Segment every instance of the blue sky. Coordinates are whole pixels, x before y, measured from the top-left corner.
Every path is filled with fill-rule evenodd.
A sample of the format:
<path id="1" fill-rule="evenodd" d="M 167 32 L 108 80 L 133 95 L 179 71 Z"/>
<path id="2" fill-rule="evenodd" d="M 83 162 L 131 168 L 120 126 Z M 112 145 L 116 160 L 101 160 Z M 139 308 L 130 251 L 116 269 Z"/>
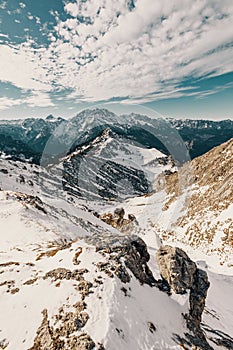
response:
<path id="1" fill-rule="evenodd" d="M 166 0 L 162 1 L 148 0 L 74 0 L 6 1 L 0 0 L 0 118 L 43 117 L 49 114 L 66 117 L 72 116 L 84 108 L 106 103 L 109 108 L 117 112 L 123 110 L 129 112 L 139 104 L 155 110 L 166 116 L 177 117 L 218 119 L 233 118 L 233 0 Z"/>

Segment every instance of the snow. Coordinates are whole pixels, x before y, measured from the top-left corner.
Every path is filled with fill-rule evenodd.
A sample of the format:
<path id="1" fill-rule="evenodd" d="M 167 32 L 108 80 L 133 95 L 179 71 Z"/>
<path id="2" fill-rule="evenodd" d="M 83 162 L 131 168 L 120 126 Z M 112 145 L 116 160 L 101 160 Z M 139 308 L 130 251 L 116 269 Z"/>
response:
<path id="1" fill-rule="evenodd" d="M 49 278 L 43 278 L 47 272 L 60 267 L 71 270 L 85 268 L 89 269 L 84 278 L 94 284 L 93 292 L 86 297 L 88 321 L 81 331 L 88 333 L 96 344 L 101 343 L 109 350 L 148 350 L 181 349 L 174 339 L 174 334 L 181 336 L 187 331 L 182 313 L 188 312 L 188 300 L 189 294 L 169 296 L 155 288 L 140 284 L 132 274 L 130 283 L 124 284 L 117 277 L 111 278 L 97 269 L 96 264 L 105 260 L 101 254 L 97 253 L 95 247 L 85 243 L 85 236 L 95 233 L 118 232 L 93 215 L 86 207 L 93 208 L 99 212 L 113 212 L 116 207 L 123 206 L 126 214 L 134 214 L 139 224 L 135 232 L 146 242 L 150 256 L 149 266 L 155 278 L 160 278 L 156 257 L 156 252 L 162 243 L 182 247 L 201 269 L 206 270 L 210 281 L 206 307 L 203 317 L 203 323 L 210 328 L 233 335 L 232 290 L 233 278 L 231 261 L 233 262 L 232 252 L 227 250 L 222 253 L 228 256 L 226 263 L 220 264 L 221 258 L 219 251 L 209 251 L 217 248 L 220 244 L 226 220 L 233 218 L 233 204 L 215 216 L 207 210 L 204 219 L 214 225 L 219 221 L 223 223 L 216 235 L 210 248 L 204 241 L 198 248 L 192 247 L 188 244 L 188 238 L 184 236 L 184 228 L 176 225 L 177 220 L 186 213 L 186 198 L 189 193 L 185 193 L 173 202 L 167 210 L 163 210 L 164 204 L 168 199 L 165 191 L 154 192 L 150 195 L 127 199 L 122 203 L 91 203 L 78 199 L 69 202 L 61 187 L 56 197 L 51 188 L 60 180 L 50 176 L 45 180 L 42 187 L 33 171 L 42 171 L 39 167 L 26 165 L 26 170 L 23 164 L 2 159 L 0 167 L 8 170 L 8 174 L 0 173 L 0 264 L 12 263 L 0 268 L 0 343 L 6 338 L 7 350 L 25 350 L 31 347 L 42 320 L 42 310 L 47 308 L 50 321 L 53 325 L 60 306 L 65 306 L 67 310 L 71 310 L 80 297 L 75 280 L 62 280 L 59 287 Z M 13 197 L 16 191 L 40 197 L 43 202 L 46 213 L 41 212 L 30 204 L 26 205 Z M 142 166 L 148 164 L 152 157 L 162 156 L 154 150 L 145 150 L 140 149 L 138 155 Z M 83 248 L 79 258 L 80 262 L 78 266 L 74 265 L 73 260 L 76 250 Z M 175 235 L 163 240 L 162 232 L 174 230 Z M 16 180 L 21 173 L 25 177 L 26 183 L 22 184 Z M 148 322 L 152 322 L 156 328 L 155 333 L 150 332 Z M 95 279 L 101 275 L 103 284 L 95 284 Z M 34 186 L 28 186 L 27 179 L 33 179 Z M 23 284 L 33 278 L 37 279 L 31 284 Z M 211 344 L 215 350 L 222 349 L 212 342 Z M 10 292 L 16 288 L 20 289 L 13 294 Z M 187 225 L 193 225 L 194 221 L 190 220 Z M 209 337 L 214 335 L 207 331 Z M 126 289 L 126 294 L 122 288 Z"/>

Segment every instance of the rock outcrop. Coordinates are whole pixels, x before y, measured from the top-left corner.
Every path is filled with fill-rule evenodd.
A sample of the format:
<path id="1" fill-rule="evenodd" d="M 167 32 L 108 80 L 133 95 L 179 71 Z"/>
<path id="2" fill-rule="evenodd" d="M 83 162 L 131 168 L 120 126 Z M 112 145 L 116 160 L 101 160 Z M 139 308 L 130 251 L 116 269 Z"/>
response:
<path id="1" fill-rule="evenodd" d="M 167 281 L 172 290 L 177 294 L 182 294 L 186 293 L 186 290 L 191 288 L 194 282 L 194 274 L 196 270 L 196 265 L 187 255 L 182 249 L 175 247 L 166 246 L 162 246 L 157 253 L 157 259 L 161 275 L 163 279 Z"/>
<path id="2" fill-rule="evenodd" d="M 29 350 L 60 350 L 64 349 L 77 350 L 91 350 L 95 347 L 95 343 L 87 333 L 83 332 L 77 336 L 76 332 L 82 330 L 89 318 L 88 314 L 84 311 L 86 307 L 85 303 L 81 301 L 74 305 L 75 312 L 65 312 L 62 306 L 59 310 L 59 312 L 56 316 L 56 320 L 54 326 L 51 326 L 49 321 L 47 309 L 42 310 L 43 319 L 41 324 L 37 331 L 37 333 L 33 346 Z"/>
<path id="3" fill-rule="evenodd" d="M 44 209 L 44 204 L 41 199 L 37 196 L 27 194 L 20 192 L 10 192 L 10 191 L 6 193 L 6 199 L 12 199 L 16 200 L 26 207 L 26 209 L 29 205 L 42 212 L 45 214 L 47 214 L 47 212 L 45 208 Z"/>
<path id="4" fill-rule="evenodd" d="M 202 314 L 204 310 L 205 306 L 205 301 L 207 296 L 207 292 L 210 285 L 207 274 L 206 272 L 200 269 L 196 269 L 194 275 L 194 279 L 192 287 L 190 289 L 190 295 L 189 299 L 190 307 L 189 314 L 185 316 L 187 321 L 187 325 L 189 329 L 193 331 L 194 335 L 198 337 L 200 340 L 205 341 L 205 337 L 203 331 L 201 330 L 201 326 Z"/>
<path id="5" fill-rule="evenodd" d="M 87 242 L 96 246 L 96 251 L 99 252 L 108 260 L 98 265 L 99 269 L 106 272 L 112 278 L 114 274 L 120 278 L 122 282 L 126 283 L 130 281 L 130 277 L 126 268 L 128 268 L 139 281 L 142 284 L 147 284 L 151 286 L 156 285 L 156 281 L 154 278 L 152 273 L 147 264 L 150 258 L 145 242 L 142 239 L 135 235 L 117 235 L 106 233 L 105 235 L 101 234 L 101 235 L 96 234 L 85 238 Z"/>
<path id="6" fill-rule="evenodd" d="M 128 218 L 124 218 L 125 214 L 125 212 L 123 208 L 116 208 L 113 214 L 111 213 L 105 213 L 99 216 L 101 220 L 112 226 L 117 229 L 123 233 L 129 233 L 133 231 L 133 229 L 135 229 L 138 224 L 136 218 L 133 214 L 128 214 Z"/>
<path id="7" fill-rule="evenodd" d="M 195 336 L 187 334 L 187 336 L 194 346 L 195 350 L 207 350 L 211 348 L 207 342 L 201 327 L 202 314 L 204 310 L 207 293 L 210 284 L 209 283 L 207 274 L 205 271 L 198 269 L 196 265 L 182 249 L 166 245 L 161 247 L 157 252 L 157 260 L 162 278 L 164 280 L 168 283 L 172 291 L 177 294 L 183 294 L 190 290 L 189 303 L 190 305 L 189 314 L 184 315 L 187 325 L 187 327 Z"/>

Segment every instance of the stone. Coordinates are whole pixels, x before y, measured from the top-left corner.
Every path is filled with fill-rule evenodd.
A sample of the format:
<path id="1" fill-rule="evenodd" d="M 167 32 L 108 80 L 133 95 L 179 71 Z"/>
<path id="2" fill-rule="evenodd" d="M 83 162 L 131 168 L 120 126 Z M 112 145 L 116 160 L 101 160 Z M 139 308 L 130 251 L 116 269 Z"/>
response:
<path id="1" fill-rule="evenodd" d="M 204 270 L 198 269 L 196 265 L 181 248 L 166 246 L 162 246 L 157 252 L 157 260 L 162 278 L 165 280 L 172 290 L 177 294 L 183 294 L 188 290 L 190 290 L 189 301 L 190 308 L 188 314 L 184 315 L 186 321 L 187 327 L 192 334 L 186 334 L 186 336 L 192 344 L 192 349 L 199 350 L 210 350 L 213 348 L 208 344 L 203 331 L 201 328 L 202 315 L 205 307 L 205 301 L 207 296 L 207 292 L 210 285 L 207 274 Z"/>
<path id="2" fill-rule="evenodd" d="M 167 245 L 159 248 L 157 252 L 157 260 L 162 278 L 166 280 L 170 286 L 173 291 L 177 294 L 182 294 L 186 293 L 186 290 L 191 288 L 193 284 L 194 280 L 194 274 L 197 268 L 196 265 L 188 256 L 182 249 L 175 247 L 167 246 Z"/>
<path id="3" fill-rule="evenodd" d="M 94 243 L 96 247 L 96 251 L 101 253 L 107 257 L 108 257 L 108 261 L 97 265 L 100 271 L 108 271 L 108 274 L 114 274 L 118 276 L 124 284 L 130 282 L 130 276 L 126 268 L 127 267 L 133 274 L 138 280 L 142 284 L 147 284 L 151 286 L 156 284 L 155 280 L 152 273 L 147 264 L 150 258 L 145 242 L 142 239 L 135 235 L 128 236 L 120 235 L 106 234 L 105 238 L 94 235 L 85 239 L 90 243 Z"/>
<path id="4" fill-rule="evenodd" d="M 112 226 L 120 231 L 124 233 L 130 233 L 138 228 L 138 223 L 135 216 L 132 214 L 128 214 L 128 219 L 124 218 L 125 212 L 123 208 L 116 208 L 113 214 L 111 213 L 105 213 L 99 216 L 101 220 Z"/>
<path id="5" fill-rule="evenodd" d="M 156 330 L 156 328 L 154 324 L 150 321 L 148 323 L 148 327 L 151 333 L 154 333 Z"/>
<path id="6" fill-rule="evenodd" d="M 48 314 L 46 309 L 45 308 L 42 312 L 43 318 L 41 326 L 38 329 L 36 337 L 34 341 L 34 345 L 28 350 L 39 350 L 43 349 L 50 350 L 55 350 L 62 349 L 64 345 L 64 341 L 56 341 L 53 337 L 53 332 L 51 328 L 50 327 L 48 319 Z"/>
<path id="7" fill-rule="evenodd" d="M 207 274 L 204 270 L 197 269 L 194 276 L 194 281 L 192 286 L 190 290 L 190 297 L 189 299 L 190 303 L 189 318 L 192 325 L 193 326 L 197 329 L 200 327 L 202 316 L 202 314 L 204 310 L 206 297 L 207 297 L 207 292 L 210 285 Z"/>
<path id="8" fill-rule="evenodd" d="M 90 350 L 94 349 L 95 345 L 95 344 L 89 335 L 85 333 L 84 333 L 76 337 L 71 338 L 69 342 L 68 341 L 69 349 L 76 350 L 74 349 L 83 350 Z"/>
<path id="9" fill-rule="evenodd" d="M 121 219 L 123 219 L 125 214 L 125 212 L 123 208 L 116 208 L 114 211 L 114 216 L 117 216 Z"/>

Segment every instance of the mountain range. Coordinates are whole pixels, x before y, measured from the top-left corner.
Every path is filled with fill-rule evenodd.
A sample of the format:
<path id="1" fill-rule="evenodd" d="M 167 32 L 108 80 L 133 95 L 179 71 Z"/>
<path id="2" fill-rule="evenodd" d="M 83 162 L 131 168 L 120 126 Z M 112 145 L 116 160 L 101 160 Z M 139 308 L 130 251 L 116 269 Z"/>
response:
<path id="1" fill-rule="evenodd" d="M 72 139 L 73 143 L 68 145 L 71 149 L 93 139 L 99 135 L 104 129 L 109 128 L 117 134 L 129 140 L 135 141 L 147 148 L 155 148 L 168 155 L 170 154 L 175 142 L 177 147 L 179 136 L 187 147 L 191 159 L 201 155 L 231 138 L 233 134 L 233 120 L 228 120 L 216 121 L 183 119 L 183 120 L 155 118 L 153 119 L 143 115 L 133 113 L 128 115 L 117 115 L 105 109 L 84 110 L 71 119 L 55 118 L 51 115 L 44 119 L 38 118 L 33 118 L 18 120 L 0 120 L 0 151 L 20 159 L 31 159 L 34 163 L 39 164 L 46 144 L 51 137 L 56 133 L 60 139 L 57 146 L 63 151 L 63 145 Z M 177 155 L 177 160 L 185 161 L 185 155 Z M 164 140 L 168 137 L 173 140 Z M 70 153 L 70 148 L 65 150 Z"/>
<path id="2" fill-rule="evenodd" d="M 70 121 L 54 118 L 1 122 L 0 127 L 2 138 L 0 164 L 0 310 L 0 349 L 15 350 L 56 350 L 60 349 L 99 350 L 181 350 L 233 349 L 232 285 L 233 249 L 233 191 L 232 166 L 233 156 L 232 121 L 213 122 L 209 121 L 153 120 L 144 116 L 129 115 L 118 118 L 106 110 L 83 111 Z M 187 149 L 192 149 L 191 157 Z"/>

